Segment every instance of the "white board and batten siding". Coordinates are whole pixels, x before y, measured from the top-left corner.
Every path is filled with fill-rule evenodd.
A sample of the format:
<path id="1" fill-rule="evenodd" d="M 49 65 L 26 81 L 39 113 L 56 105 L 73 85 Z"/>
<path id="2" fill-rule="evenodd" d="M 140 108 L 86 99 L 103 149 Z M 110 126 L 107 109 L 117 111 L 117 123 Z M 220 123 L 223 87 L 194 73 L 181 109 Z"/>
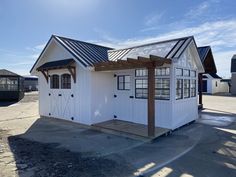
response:
<path id="1" fill-rule="evenodd" d="M 196 120 L 198 117 L 198 99 L 197 95 L 198 91 L 198 77 L 197 67 L 194 61 L 196 60 L 193 58 L 198 56 L 197 52 L 195 47 L 194 46 L 193 42 L 192 42 L 180 57 L 173 65 L 174 69 L 179 68 L 187 69 L 189 70 L 196 71 L 196 78 L 195 76 L 196 82 L 196 97 L 185 98 L 176 100 L 174 96 L 173 98 L 172 96 L 173 101 L 172 118 L 172 129 L 175 129 L 189 122 Z M 173 76 L 174 83 L 174 87 L 173 94 L 175 97 L 176 88 L 176 79 L 179 78 L 175 73 Z M 185 79 L 184 75 L 183 77 L 180 77 L 180 79 Z M 190 77 L 186 77 L 187 80 Z"/>
<path id="2" fill-rule="evenodd" d="M 135 79 L 137 78 L 135 75 L 135 69 L 109 72 L 96 72 L 81 66 L 75 58 L 76 64 L 76 82 L 75 84 L 71 78 L 71 89 L 50 89 L 50 79 L 48 84 L 42 73 L 38 73 L 39 79 L 39 110 L 41 116 L 54 117 L 69 120 L 80 123 L 89 125 L 113 119 L 118 119 L 147 125 L 147 99 L 135 98 Z M 195 55 L 197 55 L 196 46 L 194 49 L 194 44 L 190 44 L 181 56 L 170 65 L 163 66 L 170 68 L 170 100 L 155 100 L 155 126 L 171 129 L 177 128 L 189 122 L 198 118 L 197 97 L 188 98 L 179 100 L 175 100 L 176 88 L 176 83 L 175 68 L 182 68 L 192 70 L 197 70 L 194 60 Z M 37 65 L 39 66 L 47 62 L 66 59 L 70 58 L 74 58 L 71 54 L 55 41 L 53 39 L 46 52 Z M 117 77 L 120 75 L 130 75 L 130 90 L 117 90 Z M 69 72 L 65 69 L 61 70 L 49 70 L 50 75 L 56 74 L 61 75 Z M 198 81 L 196 76 L 196 87 Z"/>

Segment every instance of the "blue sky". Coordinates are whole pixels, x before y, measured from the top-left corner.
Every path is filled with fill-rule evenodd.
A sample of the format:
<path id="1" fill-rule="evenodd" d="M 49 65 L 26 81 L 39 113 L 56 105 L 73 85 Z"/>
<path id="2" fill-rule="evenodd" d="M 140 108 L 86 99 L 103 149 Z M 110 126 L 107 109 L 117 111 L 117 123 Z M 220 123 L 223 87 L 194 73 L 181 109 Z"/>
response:
<path id="1" fill-rule="evenodd" d="M 64 36 L 105 45 L 117 48 L 144 43 L 185 36 L 194 35 L 198 45 L 211 45 L 212 47 L 219 75 L 225 77 L 230 77 L 230 60 L 232 55 L 236 53 L 236 0 L 169 0 L 32 0 L 0 0 L 0 68 L 5 68 L 23 75 L 28 75 L 30 69 L 42 50 L 44 46 L 52 34 Z"/>

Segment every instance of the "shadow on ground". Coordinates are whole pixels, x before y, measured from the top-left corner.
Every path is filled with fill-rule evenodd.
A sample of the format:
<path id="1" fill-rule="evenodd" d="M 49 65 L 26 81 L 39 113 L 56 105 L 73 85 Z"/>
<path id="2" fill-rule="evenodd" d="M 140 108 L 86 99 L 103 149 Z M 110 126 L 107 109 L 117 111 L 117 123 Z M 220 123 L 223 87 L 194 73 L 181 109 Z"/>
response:
<path id="1" fill-rule="evenodd" d="M 14 156 L 19 177 L 27 176 L 44 177 L 61 177 L 84 176 L 82 177 L 99 176 L 125 176 L 131 172 L 126 164 L 113 161 L 105 158 L 97 157 L 83 157 L 82 153 L 78 153 L 72 152 L 64 148 L 58 148 L 59 144 L 55 143 L 41 143 L 28 140 L 24 139 L 19 136 L 10 136 L 8 140 L 11 150 L 14 154 Z"/>
<path id="2" fill-rule="evenodd" d="M 7 107 L 12 105 L 18 102 L 16 101 L 0 101 L 0 107 Z"/>
<path id="3" fill-rule="evenodd" d="M 13 153 L 16 164 L 17 172 L 20 177 L 30 176 L 39 177 L 70 177 L 79 176 L 88 177 L 92 176 L 96 177 L 125 176 L 132 174 L 133 170 L 125 161 L 124 159 L 117 158 L 115 160 L 100 156 L 94 154 L 94 150 L 103 148 L 106 150 L 105 146 L 109 146 L 109 142 L 111 142 L 111 146 L 114 146 L 113 140 L 106 136 L 102 135 L 102 132 L 79 127 L 79 125 L 68 122 L 58 120 L 58 121 L 45 118 L 40 118 L 23 134 L 15 136 L 8 136 L 8 145 L 12 153 Z M 104 146 L 98 144 L 102 144 L 101 140 L 101 136 L 104 136 L 104 142 Z M 97 142 L 91 142 L 97 138 Z M 75 147 L 79 150 L 74 151 Z M 87 144 L 83 143 L 87 140 Z M 55 143 L 57 142 L 63 142 L 61 143 Z M 68 148 L 64 147 L 68 145 Z M 72 151 L 68 149 L 74 149 Z"/>

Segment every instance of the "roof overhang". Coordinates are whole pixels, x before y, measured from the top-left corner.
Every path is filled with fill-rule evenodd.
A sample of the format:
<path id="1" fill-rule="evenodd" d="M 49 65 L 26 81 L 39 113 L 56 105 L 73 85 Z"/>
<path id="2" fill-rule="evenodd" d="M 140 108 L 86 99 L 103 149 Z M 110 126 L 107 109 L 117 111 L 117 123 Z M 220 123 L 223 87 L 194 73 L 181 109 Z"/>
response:
<path id="1" fill-rule="evenodd" d="M 67 59 L 63 60 L 55 61 L 45 63 L 39 67 L 38 66 L 37 71 L 43 72 L 42 73 L 44 76 L 47 82 L 48 82 L 49 74 L 48 70 L 49 71 L 50 70 L 63 69 L 67 69 L 72 76 L 72 77 L 74 81 L 75 84 L 76 80 L 76 67 L 74 66 L 75 60 L 73 59 Z"/>
<path id="2" fill-rule="evenodd" d="M 66 60 L 61 60 L 49 62 L 45 63 L 37 68 L 37 71 L 54 70 L 55 69 L 65 69 L 71 66 L 75 63 L 74 59 L 64 59 Z"/>
<path id="3" fill-rule="evenodd" d="M 101 62 L 94 64 L 94 70 L 97 71 L 103 71 L 122 70 L 128 69 L 143 68 L 147 68 L 161 66 L 165 64 L 171 64 L 171 59 L 159 57 L 159 56 L 150 55 L 149 58 L 138 56 L 137 59 L 129 58 L 128 58 L 125 60 L 121 60 L 111 61 Z"/>

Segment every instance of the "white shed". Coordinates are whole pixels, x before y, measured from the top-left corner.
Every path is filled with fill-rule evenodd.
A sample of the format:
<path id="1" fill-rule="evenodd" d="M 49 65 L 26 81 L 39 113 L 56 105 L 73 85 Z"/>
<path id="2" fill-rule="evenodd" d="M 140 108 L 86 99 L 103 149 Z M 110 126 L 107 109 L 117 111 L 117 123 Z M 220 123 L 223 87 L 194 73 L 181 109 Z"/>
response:
<path id="1" fill-rule="evenodd" d="M 153 43 L 117 50 L 93 44 L 53 35 L 49 41 L 31 70 L 31 74 L 39 76 L 39 111 L 41 116 L 53 117 L 72 121 L 84 124 L 91 125 L 115 119 L 118 120 L 147 125 L 148 135 L 153 136 L 156 126 L 173 130 L 190 122 L 198 119 L 198 102 L 197 98 L 198 88 L 198 73 L 203 73 L 204 69 L 200 60 L 194 38 L 192 36 Z"/>
<path id="2" fill-rule="evenodd" d="M 207 74 L 203 74 L 203 92 L 206 93 L 210 94 L 221 93 L 229 93 L 229 86 L 227 82 L 222 82 L 222 78 L 215 73 L 211 73 Z"/>

